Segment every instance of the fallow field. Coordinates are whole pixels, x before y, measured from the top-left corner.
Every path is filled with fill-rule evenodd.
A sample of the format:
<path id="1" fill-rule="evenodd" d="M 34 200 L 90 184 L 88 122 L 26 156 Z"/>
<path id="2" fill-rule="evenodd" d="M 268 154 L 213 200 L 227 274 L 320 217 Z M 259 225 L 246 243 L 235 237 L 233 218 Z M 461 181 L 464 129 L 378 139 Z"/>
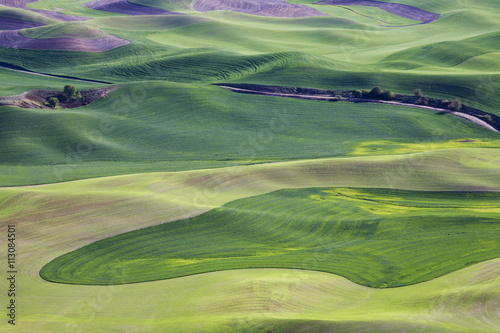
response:
<path id="1" fill-rule="evenodd" d="M 0 1 L 0 216 L 2 244 L 16 243 L 15 273 L 8 273 L 6 244 L 2 255 L 2 276 L 15 275 L 15 295 L 7 295 L 12 282 L 1 279 L 2 332 L 496 332 L 500 331 L 500 134 L 476 120 L 491 124 L 500 114 L 500 7 L 495 0 L 412 1 L 316 0 L 78 0 Z M 238 93 L 218 86 L 225 83 L 339 90 L 370 90 L 377 85 L 398 94 L 412 95 L 421 88 L 422 99 L 459 100 L 465 106 L 454 113 L 425 108 L 367 102 L 360 103 Z M 85 101 L 62 91 L 68 84 L 80 91 L 106 91 L 98 99 Z M 36 91 L 52 91 L 63 103 L 54 107 Z M 463 114 L 468 106 L 485 112 L 479 119 Z M 12 298 L 15 302 L 15 318 L 7 316 Z M 7 238 L 13 227 L 16 240 Z"/>

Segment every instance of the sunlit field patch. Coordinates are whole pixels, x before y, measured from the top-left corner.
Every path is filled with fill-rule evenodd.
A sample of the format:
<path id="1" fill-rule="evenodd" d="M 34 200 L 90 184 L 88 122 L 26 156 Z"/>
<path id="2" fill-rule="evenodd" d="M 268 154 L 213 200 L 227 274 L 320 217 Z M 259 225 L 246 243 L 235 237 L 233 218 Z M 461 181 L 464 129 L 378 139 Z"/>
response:
<path id="1" fill-rule="evenodd" d="M 420 192 L 380 189 L 316 189 L 290 189 L 234 201 L 196 217 L 130 232 L 93 243 L 55 259 L 41 270 L 41 276 L 49 281 L 73 284 L 115 284 L 144 282 L 221 270 L 251 268 L 284 268 L 307 269 L 339 274 L 357 283 L 372 287 L 397 287 L 426 281 L 472 264 L 497 257 L 500 253 L 498 202 L 500 197 L 499 193 Z M 118 281 L 107 273 L 119 268 L 126 272 Z M 310 258 L 316 258 L 313 265 Z"/>

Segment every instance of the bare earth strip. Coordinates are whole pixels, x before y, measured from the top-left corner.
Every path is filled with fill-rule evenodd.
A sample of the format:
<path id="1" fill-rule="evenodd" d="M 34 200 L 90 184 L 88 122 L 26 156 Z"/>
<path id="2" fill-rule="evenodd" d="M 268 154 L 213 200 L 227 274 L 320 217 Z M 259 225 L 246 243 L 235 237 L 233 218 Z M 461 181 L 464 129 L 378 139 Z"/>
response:
<path id="1" fill-rule="evenodd" d="M 195 10 L 202 12 L 221 10 L 225 10 L 261 16 L 281 17 L 288 18 L 317 16 L 325 16 L 326 14 L 304 5 L 288 3 L 287 0 L 265 0 L 261 1 L 257 0 L 199 0 L 191 7 Z"/>
<path id="2" fill-rule="evenodd" d="M 132 15 L 182 15 L 182 13 L 173 12 L 157 8 L 142 6 L 130 3 L 126 0 L 98 0 L 93 2 L 85 3 L 84 6 L 92 9 L 102 11 L 121 14 Z"/>
<path id="3" fill-rule="evenodd" d="M 73 38 L 62 38 L 42 39 L 28 38 L 20 35 L 18 30 L 13 30 L 9 31 L 0 31 L 0 47 L 6 47 L 20 49 L 60 50 L 92 52 L 101 52 L 110 50 L 130 43 L 129 41 L 110 35 L 104 38 L 93 39 Z"/>
<path id="4" fill-rule="evenodd" d="M 393 14 L 401 17 L 418 21 L 421 21 L 421 24 L 425 24 L 430 23 L 436 20 L 440 17 L 440 14 L 429 12 L 419 8 L 412 6 L 403 4 L 382 2 L 377 1 L 365 0 L 323 0 L 315 3 L 315 4 L 326 5 L 356 6 L 366 6 L 377 7 Z"/>
<path id="5" fill-rule="evenodd" d="M 46 105 L 46 101 L 51 97 L 57 96 L 61 92 L 57 92 L 48 90 L 31 90 L 18 95 L 10 96 L 0 97 L 0 106 L 14 106 L 32 109 L 52 109 L 50 106 Z M 80 101 L 70 102 L 72 101 L 61 102 L 59 105 L 60 108 L 75 108 L 90 104 L 102 98 L 107 97 L 109 93 L 117 89 L 116 85 L 107 87 L 83 91 L 80 92 L 83 97 Z"/>

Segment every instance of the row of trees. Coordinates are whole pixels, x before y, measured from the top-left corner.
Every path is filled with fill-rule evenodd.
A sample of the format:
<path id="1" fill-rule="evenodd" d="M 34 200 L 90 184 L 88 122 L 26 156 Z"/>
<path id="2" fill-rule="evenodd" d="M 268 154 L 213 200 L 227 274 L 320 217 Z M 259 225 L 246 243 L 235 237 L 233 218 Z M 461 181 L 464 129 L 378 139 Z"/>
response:
<path id="1" fill-rule="evenodd" d="M 414 95 L 417 99 L 418 104 L 428 104 L 429 102 L 442 104 L 442 106 L 454 111 L 458 111 L 463 108 L 462 107 L 462 103 L 460 99 L 459 98 L 455 98 L 454 100 L 450 102 L 447 100 L 439 100 L 431 98 L 425 97 L 423 91 L 420 89 L 415 89 L 414 91 Z"/>
<path id="2" fill-rule="evenodd" d="M 363 90 L 356 90 L 352 92 L 351 93 L 351 97 L 358 98 L 374 99 L 381 100 L 391 100 L 395 98 L 396 94 L 395 94 L 390 90 L 383 90 L 378 86 L 374 87 L 371 91 Z"/>
<path id="3" fill-rule="evenodd" d="M 457 98 L 450 102 L 447 100 L 443 100 L 432 98 L 425 97 L 423 91 L 420 89 L 414 89 L 414 96 L 406 95 L 399 95 L 394 93 L 390 90 L 383 90 L 381 87 L 377 86 L 370 90 L 356 90 L 351 93 L 351 97 L 358 98 L 372 99 L 381 100 L 394 100 L 407 103 L 422 105 L 429 105 L 434 107 L 447 108 L 454 111 L 458 111 L 462 109 L 462 104 L 461 99 Z M 341 100 L 339 97 L 337 100 Z"/>

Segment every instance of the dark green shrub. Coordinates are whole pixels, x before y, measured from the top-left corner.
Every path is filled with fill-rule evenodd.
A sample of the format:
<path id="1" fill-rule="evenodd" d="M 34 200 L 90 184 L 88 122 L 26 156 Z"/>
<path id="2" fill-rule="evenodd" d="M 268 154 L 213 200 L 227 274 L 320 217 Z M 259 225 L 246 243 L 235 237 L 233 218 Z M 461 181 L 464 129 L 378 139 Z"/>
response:
<path id="1" fill-rule="evenodd" d="M 378 98 L 380 97 L 382 93 L 382 89 L 378 86 L 375 86 L 369 93 L 369 97 L 372 98 Z"/>
<path id="2" fill-rule="evenodd" d="M 449 104 L 448 108 L 454 111 L 459 111 L 462 107 L 462 103 L 460 99 L 456 98 Z"/>
<path id="3" fill-rule="evenodd" d="M 353 93 L 353 97 L 358 98 L 362 98 L 363 96 L 363 92 L 360 90 L 355 90 Z"/>
<path id="4" fill-rule="evenodd" d="M 71 85 L 65 85 L 64 88 L 63 92 L 65 93 L 68 99 L 72 99 L 75 98 L 77 91 L 75 86 Z"/>
<path id="5" fill-rule="evenodd" d="M 53 108 L 54 108 L 58 107 L 60 102 L 58 98 L 56 97 L 50 97 L 48 100 L 48 105 Z"/>
<path id="6" fill-rule="evenodd" d="M 386 100 L 390 100 L 394 99 L 395 95 L 391 90 L 386 90 L 382 92 L 381 92 L 379 96 L 379 99 Z"/>

